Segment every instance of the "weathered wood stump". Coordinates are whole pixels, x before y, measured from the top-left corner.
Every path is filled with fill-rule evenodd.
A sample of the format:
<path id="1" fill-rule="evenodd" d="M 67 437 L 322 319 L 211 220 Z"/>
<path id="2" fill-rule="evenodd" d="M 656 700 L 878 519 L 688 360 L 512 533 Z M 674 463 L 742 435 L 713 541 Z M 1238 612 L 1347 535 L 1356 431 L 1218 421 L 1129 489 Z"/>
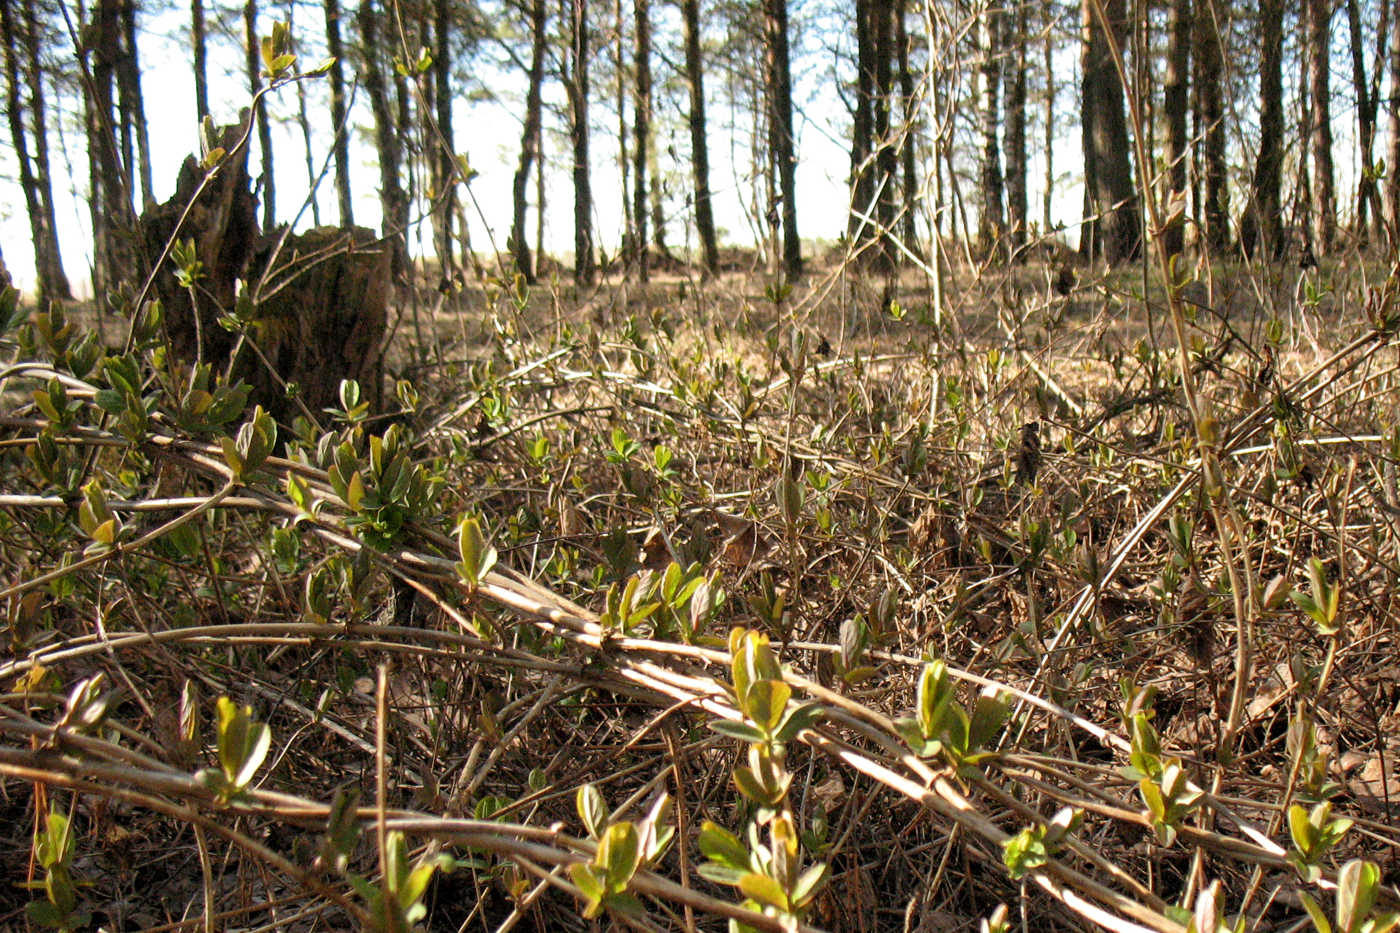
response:
<path id="1" fill-rule="evenodd" d="M 163 304 L 172 353 L 180 362 L 206 361 L 221 373 L 237 348 L 232 374 L 253 386 L 252 400 L 286 423 L 305 409 L 322 420 L 322 409 L 336 404 L 341 379 L 356 378 L 372 411 L 381 409 L 382 358 L 387 325 L 391 253 L 369 229 L 323 228 L 283 238 L 281 230 L 264 234 L 257 225 L 255 200 L 249 184 L 246 146 L 238 147 L 250 117 L 245 110 L 241 124 L 222 128 L 216 144 L 229 153 L 213 178 L 199 191 L 206 173 L 194 156 L 187 157 L 178 177 L 175 195 L 143 216 L 138 227 L 149 256 L 159 256 L 178 225 L 177 240 L 192 240 L 203 271 L 193 290 L 181 286 L 171 259 L 155 278 L 154 291 Z M 239 335 L 222 328 L 218 318 L 234 311 L 240 284 L 255 306 L 242 312 L 254 322 L 249 335 L 257 348 L 238 347 Z M 284 389 L 295 383 L 299 405 Z"/>

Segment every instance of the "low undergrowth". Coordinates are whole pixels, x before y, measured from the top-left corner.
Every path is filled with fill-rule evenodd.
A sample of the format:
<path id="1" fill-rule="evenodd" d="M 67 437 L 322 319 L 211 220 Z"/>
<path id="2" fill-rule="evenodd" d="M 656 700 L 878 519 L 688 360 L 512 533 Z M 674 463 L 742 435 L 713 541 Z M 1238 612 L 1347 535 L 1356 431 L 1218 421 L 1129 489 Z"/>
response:
<path id="1" fill-rule="evenodd" d="M 1342 270 L 1248 291 L 1245 279 L 1191 285 L 1188 365 L 1203 416 L 1187 411 L 1174 344 L 1158 340 L 1155 305 L 1129 278 L 1083 279 L 1062 297 L 1052 269 L 972 283 L 959 303 L 936 310 L 915 281 L 877 295 L 840 270 L 793 288 L 738 279 L 569 294 L 496 282 L 426 328 L 432 343 L 395 351 L 395 415 L 379 417 L 344 383 L 338 408 L 280 427 L 216 372 L 170 359 L 156 306 L 128 309 L 129 351 L 110 350 L 55 308 L 27 313 L 5 296 L 0 529 L 8 651 L 0 666 L 0 756 L 6 880 L 0 926 L 135 929 L 591 929 L 607 923 L 649 929 L 1053 930 L 1387 929 L 1396 901 L 1396 590 L 1399 533 L 1395 278 L 1344 287 Z"/>

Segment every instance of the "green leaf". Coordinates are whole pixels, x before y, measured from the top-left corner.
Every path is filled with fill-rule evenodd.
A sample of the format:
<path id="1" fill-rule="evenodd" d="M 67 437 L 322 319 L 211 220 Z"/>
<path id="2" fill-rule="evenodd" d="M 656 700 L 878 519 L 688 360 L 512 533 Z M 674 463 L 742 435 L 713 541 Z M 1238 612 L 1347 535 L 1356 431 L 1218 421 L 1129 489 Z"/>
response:
<path id="1" fill-rule="evenodd" d="M 750 869 L 750 855 L 748 850 L 736 835 L 708 820 L 703 823 L 698 841 L 698 845 L 702 853 L 711 860 L 730 869 L 745 871 Z"/>
<path id="2" fill-rule="evenodd" d="M 792 903 L 799 908 L 803 907 L 814 898 L 830 879 L 830 867 L 828 863 L 820 863 L 808 867 L 799 877 L 793 889 L 792 896 Z"/>
<path id="3" fill-rule="evenodd" d="M 621 822 L 609 826 L 600 839 L 595 864 L 604 868 L 606 889 L 611 893 L 621 893 L 626 890 L 638 866 L 640 857 L 639 837 L 635 826 L 630 822 Z"/>
<path id="4" fill-rule="evenodd" d="M 598 839 L 609 818 L 609 809 L 601 794 L 593 784 L 589 783 L 580 786 L 576 792 L 576 809 L 590 837 Z"/>
<path id="5" fill-rule="evenodd" d="M 790 907 L 787 896 L 780 884 L 774 878 L 751 872 L 742 877 L 738 886 L 744 895 L 765 906 L 772 907 L 784 912 L 788 911 Z"/>
<path id="6" fill-rule="evenodd" d="M 583 896 L 587 903 L 584 914 L 588 918 L 596 917 L 600 910 L 602 901 L 606 893 L 603 882 L 592 866 L 586 863 L 579 862 L 569 866 L 569 872 L 572 880 Z"/>
<path id="7" fill-rule="evenodd" d="M 1299 896 L 1307 913 L 1312 921 L 1317 933 L 1332 933 L 1332 927 L 1320 905 L 1306 892 L 1299 892 Z"/>
<path id="8" fill-rule="evenodd" d="M 1375 905 L 1380 874 L 1378 866 L 1373 862 L 1355 859 L 1346 863 L 1338 874 L 1336 912 L 1337 925 L 1342 933 L 1357 933 Z"/>
<path id="9" fill-rule="evenodd" d="M 772 734 L 785 712 L 787 703 L 792 694 L 791 688 L 782 680 L 761 680 L 752 684 L 748 691 L 745 704 L 749 717 L 766 736 Z"/>
<path id="10" fill-rule="evenodd" d="M 761 742 L 765 740 L 765 735 L 755 727 L 738 721 L 723 719 L 708 722 L 710 729 L 723 735 L 750 743 Z"/>

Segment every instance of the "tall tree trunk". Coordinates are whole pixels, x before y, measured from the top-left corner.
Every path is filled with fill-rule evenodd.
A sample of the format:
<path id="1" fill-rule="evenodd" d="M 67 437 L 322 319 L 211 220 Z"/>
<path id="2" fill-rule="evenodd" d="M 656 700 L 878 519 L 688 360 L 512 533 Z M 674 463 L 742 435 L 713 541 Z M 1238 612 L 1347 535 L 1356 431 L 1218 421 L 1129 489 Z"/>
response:
<path id="1" fill-rule="evenodd" d="M 191 0 L 191 33 L 197 118 L 200 122 L 210 114 L 208 96 L 207 46 L 203 0 Z"/>
<path id="2" fill-rule="evenodd" d="M 1121 50 L 1127 26 L 1124 0 L 1107 0 L 1103 5 L 1108 24 L 1100 23 L 1094 12 L 1096 0 L 1083 0 L 1081 11 L 1082 37 L 1082 121 L 1086 179 L 1086 196 L 1091 216 L 1081 241 L 1081 251 L 1090 256 L 1101 254 L 1112 264 L 1138 257 L 1141 247 L 1139 206 L 1131 169 L 1122 84 L 1109 49 L 1106 28 L 1111 28 Z"/>
<path id="3" fill-rule="evenodd" d="M 256 108 L 257 131 L 261 153 L 261 178 L 262 198 L 261 227 L 265 230 L 271 230 L 276 222 L 275 182 L 270 124 L 265 101 Z M 254 96 L 261 88 L 260 42 L 257 30 L 257 0 L 246 0 L 244 7 L 244 19 L 246 50 L 246 62 L 250 91 Z"/>
<path id="4" fill-rule="evenodd" d="M 1308 19 L 1309 88 L 1312 114 L 1311 145 L 1314 174 L 1312 188 L 1313 234 L 1316 249 L 1324 255 L 1332 250 L 1336 232 L 1335 194 L 1330 113 L 1330 28 L 1331 0 L 1306 0 Z"/>
<path id="5" fill-rule="evenodd" d="M 899 135 L 899 146 L 902 165 L 902 235 L 905 247 L 911 252 L 919 254 L 915 222 L 915 206 L 918 201 L 918 179 L 916 169 L 916 127 L 918 119 L 918 103 L 915 96 L 914 79 L 910 64 L 910 39 L 907 27 L 907 0 L 895 0 L 895 36 L 903 127 Z"/>
<path id="6" fill-rule="evenodd" d="M 513 217 L 509 244 L 516 270 L 532 285 L 536 280 L 526 229 L 529 178 L 532 166 L 536 158 L 542 122 L 542 89 L 546 50 L 547 9 L 544 0 L 531 0 L 530 16 L 531 20 L 532 52 L 520 156 L 513 182 Z"/>
<path id="7" fill-rule="evenodd" d="M 136 163 L 143 205 L 154 205 L 149 128 L 144 109 L 144 101 L 140 77 L 139 45 L 137 40 L 136 7 L 135 0 L 124 0 L 121 7 L 124 53 L 121 58 L 118 79 L 124 101 L 122 109 L 130 114 L 130 128 L 135 138 L 137 159 Z"/>
<path id="8" fill-rule="evenodd" d="M 1054 9 L 1051 4 L 1046 4 L 1044 10 L 1044 27 L 1043 66 L 1045 82 L 1044 109 L 1044 160 L 1045 170 L 1042 203 L 1042 221 L 1046 236 L 1054 229 L 1053 216 L 1053 198 L 1056 180 L 1054 170 L 1054 143 L 1055 139 L 1057 86 L 1053 62 L 1054 50 L 1053 28 L 1056 21 Z"/>
<path id="9" fill-rule="evenodd" d="M 1005 224 L 1004 189 L 999 134 L 1001 125 L 1000 108 L 1001 72 L 1001 26 L 1002 12 L 999 7 L 991 6 L 982 11 L 979 22 L 980 68 L 980 118 L 981 150 L 979 168 L 979 185 L 980 203 L 978 236 L 979 248 L 984 255 L 988 255 L 999 246 Z"/>
<path id="10" fill-rule="evenodd" d="M 449 0 L 434 0 L 434 28 L 433 95 L 436 120 L 435 132 L 430 133 L 429 146 L 431 154 L 432 184 L 437 201 L 432 212 L 435 250 L 443 277 L 449 279 L 456 269 L 453 229 L 456 215 L 457 183 L 455 148 L 452 120 L 451 59 L 451 5 Z"/>
<path id="11" fill-rule="evenodd" d="M 620 186 L 620 201 L 623 211 L 624 229 L 621 253 L 625 276 L 629 275 L 634 264 L 637 248 L 637 225 L 634 213 L 631 180 L 631 163 L 627 114 L 628 89 L 625 41 L 627 33 L 622 0 L 614 0 L 613 8 L 615 31 L 613 44 L 617 119 L 618 163 Z"/>
<path id="12" fill-rule="evenodd" d="M 347 109 L 342 59 L 343 54 L 340 29 L 341 14 L 339 0 L 324 0 L 323 5 L 328 52 L 333 61 L 329 72 L 331 105 L 334 137 L 333 148 L 337 197 L 341 227 L 354 226 L 348 146 L 350 130 L 347 120 Z"/>
<path id="13" fill-rule="evenodd" d="M 1356 106 L 1359 132 L 1361 175 L 1357 189 L 1356 222 L 1355 230 L 1360 244 L 1364 246 L 1369 240 L 1369 213 L 1374 201 L 1378 222 L 1380 218 L 1372 156 L 1378 102 L 1373 98 L 1367 80 L 1364 58 L 1364 41 L 1358 0 L 1345 0 L 1349 26 L 1353 87 L 1357 102 Z M 1382 47 L 1386 38 L 1379 36 Z"/>
<path id="14" fill-rule="evenodd" d="M 95 254 L 95 293 L 100 304 L 106 290 L 115 285 L 132 267 L 132 254 L 130 250 L 132 213 L 124 171 L 118 151 L 114 121 L 113 83 L 121 46 L 120 12 L 116 0 L 99 0 L 94 11 L 92 54 L 92 84 L 86 107 Z"/>
<path id="15" fill-rule="evenodd" d="M 1200 127 L 1204 145 L 1203 172 L 1204 200 L 1202 211 L 1207 248 L 1213 253 L 1225 252 L 1230 243 L 1226 153 L 1226 129 L 1223 109 L 1221 36 L 1228 10 L 1225 6 L 1229 0 L 1199 0 L 1194 10 L 1194 62 L 1196 70 Z"/>
<path id="16" fill-rule="evenodd" d="M 592 205 L 589 158 L 588 73 L 589 48 L 587 16 L 587 0 L 569 0 L 571 46 L 568 58 L 571 73 L 565 82 L 568 92 L 570 107 L 570 132 L 573 151 L 573 162 L 575 242 L 575 280 L 580 284 L 590 284 L 594 281 L 596 272 L 591 221 Z"/>
<path id="17" fill-rule="evenodd" d="M 402 159 L 400 136 L 402 125 L 396 125 L 389 99 L 382 64 L 377 15 L 373 7 L 373 0 L 361 0 L 357 15 L 357 24 L 361 39 L 365 86 L 374 118 L 375 139 L 380 171 L 381 233 L 389 243 L 392 251 L 391 273 L 396 279 L 407 272 L 407 230 L 409 223 L 408 200 L 402 186 L 400 175 Z"/>
<path id="18" fill-rule="evenodd" d="M 636 226 L 635 255 L 640 281 L 646 283 L 649 279 L 647 214 L 648 152 L 651 130 L 650 126 L 652 101 L 650 58 L 651 54 L 651 28 L 648 0 L 634 0 L 636 96 L 635 102 L 633 215 Z"/>
<path id="19" fill-rule="evenodd" d="M 1277 259 L 1283 246 L 1282 230 L 1281 173 L 1283 158 L 1284 117 L 1282 95 L 1282 72 L 1284 0 L 1260 0 L 1260 37 L 1262 42 L 1260 72 L 1260 94 L 1261 104 L 1259 150 L 1252 180 L 1250 200 L 1241 227 L 1241 245 L 1246 255 Z"/>
<path id="20" fill-rule="evenodd" d="M 0 14 L 4 33 L 9 120 L 33 241 L 38 296 L 41 303 L 72 297 L 56 234 L 52 189 L 48 168 L 47 133 L 42 90 L 42 74 L 39 63 L 37 25 L 33 21 L 32 1 L 28 0 L 24 3 L 23 41 L 25 53 L 25 68 L 20 69 L 20 26 L 13 0 L 0 0 Z M 29 158 L 20 92 L 21 70 L 27 71 L 35 153 L 32 167 Z"/>
<path id="21" fill-rule="evenodd" d="M 1184 198 L 1187 188 L 1189 80 L 1192 15 L 1191 0 L 1172 0 L 1168 12 L 1166 69 L 1163 84 L 1163 109 L 1167 128 L 1166 154 L 1168 165 L 1166 178 L 1169 190 Z M 1174 224 L 1163 233 L 1164 244 L 1169 255 L 1181 254 L 1184 246 L 1185 224 Z"/>
<path id="22" fill-rule="evenodd" d="M 704 93 L 699 0 L 680 0 L 685 33 L 685 63 L 690 105 L 688 120 L 690 134 L 694 192 L 695 218 L 705 276 L 715 276 L 718 271 L 718 252 L 709 179 L 709 158 L 706 131 L 706 107 Z"/>
<path id="23" fill-rule="evenodd" d="M 1014 50 L 1015 58 L 1006 80 L 1006 126 L 1005 137 L 1007 210 L 1010 244 L 1013 255 L 1018 255 L 1026 243 L 1028 234 L 1027 151 L 1026 139 L 1027 55 L 1029 17 L 1027 4 L 1021 3 L 1016 6 L 1014 25 L 1009 41 L 1002 42 L 1004 47 Z"/>
<path id="24" fill-rule="evenodd" d="M 874 110 L 877 183 L 880 187 L 876 213 L 881 241 L 879 254 L 882 268 L 889 270 L 894 268 L 899 256 L 892 237 L 899 190 L 897 181 L 898 155 L 893 132 L 893 65 L 896 54 L 894 36 L 892 0 L 875 0 L 872 6 L 875 46 L 875 89 L 876 97 Z"/>
<path id="25" fill-rule="evenodd" d="M 767 93 L 769 108 L 769 143 L 771 158 L 777 169 L 780 191 L 783 234 L 783 267 L 789 278 L 800 276 L 802 265 L 801 249 L 797 226 L 797 210 L 795 188 L 795 171 L 796 157 L 792 126 L 792 107 L 787 0 L 765 0 L 765 14 Z"/>
<path id="26" fill-rule="evenodd" d="M 1387 178 L 1387 200 L 1389 204 L 1389 217 L 1392 230 L 1392 249 L 1400 239 L 1400 8 L 1392 12 L 1390 25 L 1389 74 L 1389 131 L 1390 143 Z"/>
<path id="27" fill-rule="evenodd" d="M 858 231 L 862 231 L 857 247 L 871 240 L 876 235 L 869 222 L 857 215 L 875 215 L 875 205 L 871 202 L 874 191 L 874 167 L 871 163 L 875 145 L 874 112 L 876 56 L 873 20 L 875 14 L 876 0 L 856 0 L 855 8 L 857 51 L 857 82 L 852 134 L 851 163 L 852 213 L 848 223 L 848 232 L 853 238 Z"/>
<path id="28" fill-rule="evenodd" d="M 49 238 L 44 226 L 45 221 L 38 191 L 38 185 L 30 165 L 27 136 L 19 90 L 20 84 L 18 61 L 19 53 L 14 13 L 11 0 L 0 0 L 0 32 L 3 36 L 6 86 L 7 116 L 18 169 L 20 183 L 29 219 L 34 254 L 38 293 L 41 302 L 46 303 L 51 298 L 52 286 L 48 279 L 43 255 Z"/>

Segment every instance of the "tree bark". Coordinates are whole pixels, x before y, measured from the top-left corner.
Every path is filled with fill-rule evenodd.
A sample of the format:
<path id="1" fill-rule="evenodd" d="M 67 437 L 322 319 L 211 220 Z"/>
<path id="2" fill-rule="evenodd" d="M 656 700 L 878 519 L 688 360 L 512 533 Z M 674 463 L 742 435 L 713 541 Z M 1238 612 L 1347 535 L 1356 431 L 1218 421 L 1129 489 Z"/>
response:
<path id="1" fill-rule="evenodd" d="M 54 228 L 51 187 L 46 172 L 46 150 L 40 139 L 44 124 L 41 117 L 42 97 L 32 96 L 31 109 L 34 114 L 36 152 L 43 148 L 45 158 L 42 163 L 37 157 L 31 166 L 20 89 L 21 82 L 19 24 L 13 0 L 0 0 L 0 29 L 3 33 L 6 74 L 7 114 L 30 225 L 34 254 L 38 298 L 41 304 L 71 296 Z M 25 46 L 30 47 L 37 43 L 37 36 L 30 34 L 25 36 Z M 37 68 L 37 49 L 32 59 Z M 38 78 L 31 80 L 32 86 L 40 83 Z"/>
<path id="2" fill-rule="evenodd" d="M 324 0 L 323 7 L 328 51 L 333 60 L 329 73 L 331 106 L 334 136 L 333 145 L 337 197 L 341 227 L 349 227 L 354 225 L 348 145 L 350 130 L 347 121 L 347 109 L 342 59 L 343 53 L 340 29 L 341 12 L 338 0 Z"/>
<path id="3" fill-rule="evenodd" d="M 1260 0 L 1260 36 L 1262 42 L 1260 72 L 1260 97 L 1261 101 L 1259 150 L 1251 184 L 1251 197 L 1241 226 L 1241 246 L 1246 255 L 1277 260 L 1283 247 L 1282 227 L 1281 178 L 1284 124 L 1282 89 L 1283 23 L 1284 0 Z"/>
<path id="4" fill-rule="evenodd" d="M 628 85 L 625 40 L 627 32 L 622 0 L 613 0 L 613 21 L 616 30 L 613 41 L 616 100 L 618 149 L 618 168 L 620 184 L 620 201 L 623 213 L 624 229 L 620 253 L 625 276 L 629 276 L 634 265 L 637 246 L 637 226 L 634 214 L 631 179 L 631 163 L 627 114 Z"/>
<path id="5" fill-rule="evenodd" d="M 874 145 L 875 50 L 873 22 L 875 0 L 856 0 L 855 8 L 857 51 L 857 82 L 852 135 L 851 162 L 852 213 L 848 222 L 848 234 L 854 239 L 859 231 L 859 240 L 854 245 L 858 248 L 876 236 L 869 223 L 859 215 L 875 215 L 875 206 L 872 202 L 874 187 L 874 167 L 871 163 Z"/>
<path id="6" fill-rule="evenodd" d="M 260 103 L 256 110 L 257 131 L 261 156 L 262 175 L 260 182 L 262 193 L 262 206 L 261 225 L 263 229 L 272 229 L 276 222 L 275 179 L 273 168 L 273 154 L 270 125 L 266 104 Z M 261 88 L 260 41 L 257 29 L 257 0 L 246 0 L 244 7 L 244 18 L 246 49 L 246 62 L 250 91 L 254 96 Z"/>
<path id="7" fill-rule="evenodd" d="M 570 74 L 565 78 L 570 107 L 570 131 L 573 153 L 575 252 L 574 278 L 578 284 L 592 284 L 596 274 L 591 221 L 592 205 L 589 158 L 588 73 L 589 48 L 587 13 L 587 0 L 566 0 L 569 4 L 571 47 L 567 57 Z"/>
<path id="8" fill-rule="evenodd" d="M 1355 228 L 1359 243 L 1364 246 L 1369 240 L 1370 212 L 1373 205 L 1378 223 L 1380 215 L 1372 158 L 1377 110 L 1377 102 L 1372 94 L 1367 80 L 1364 57 L 1364 42 L 1358 0 L 1345 0 L 1349 26 L 1353 87 L 1357 102 L 1356 107 L 1359 133 L 1361 176 L 1358 183 Z M 1383 45 L 1386 38 L 1379 36 L 1379 42 Z"/>
<path id="9" fill-rule="evenodd" d="M 1184 198 L 1187 188 L 1189 80 L 1192 13 L 1190 0 L 1172 0 L 1168 13 L 1166 70 L 1163 85 L 1163 108 L 1167 131 L 1166 154 L 1168 163 L 1166 177 L 1169 191 Z M 1184 247 L 1185 224 L 1174 224 L 1162 234 L 1168 255 L 1179 255 Z"/>
<path id="10" fill-rule="evenodd" d="M 897 64 L 904 125 L 899 137 L 903 184 L 902 235 L 906 249 L 919 255 L 915 222 L 915 206 L 918 201 L 918 179 L 916 169 L 916 127 L 918 120 L 918 103 L 916 99 L 913 74 L 910 65 L 910 39 L 907 27 L 907 0 L 895 0 L 895 39 L 898 57 Z"/>
<path id="11" fill-rule="evenodd" d="M 115 133 L 113 87 L 117 57 L 120 53 L 120 16 L 116 0 L 99 0 L 94 11 L 95 19 L 91 29 L 92 86 L 85 98 L 94 240 L 94 290 L 100 304 L 106 291 L 133 268 L 130 240 L 132 214 Z"/>
<path id="12" fill-rule="evenodd" d="M 526 109 L 519 161 L 513 181 L 513 217 L 509 244 L 516 270 L 532 285 L 536 280 L 536 273 L 532 261 L 526 225 L 530 171 L 537 155 L 542 125 L 542 88 L 546 52 L 547 9 L 544 0 L 531 0 L 530 12 L 532 44 L 532 53 L 526 102 Z"/>
<path id="13" fill-rule="evenodd" d="M 634 140 L 633 214 L 636 227 L 635 256 L 640 281 L 646 283 L 649 279 L 649 258 L 647 221 L 648 205 L 648 149 L 650 145 L 652 96 L 650 58 L 651 54 L 651 27 L 648 0 L 634 0 L 636 94 Z"/>
<path id="14" fill-rule="evenodd" d="M 1027 60 L 1028 4 L 1020 3 L 1016 7 L 1013 32 L 1008 41 L 1003 41 L 1003 47 L 1014 49 L 1015 58 L 1006 82 L 1006 124 L 1005 139 L 1007 214 L 1009 243 L 1013 256 L 1019 255 L 1027 241 L 1029 223 L 1028 212 L 1027 153 L 1026 136 Z"/>
<path id="15" fill-rule="evenodd" d="M 1056 127 L 1056 110 L 1057 88 L 1053 59 L 1055 45 L 1052 32 L 1057 18 L 1052 5 L 1046 4 L 1043 12 L 1045 37 L 1043 52 L 1043 67 L 1045 80 L 1044 111 L 1044 158 L 1045 170 L 1042 202 L 1043 226 L 1047 235 L 1054 229 L 1053 216 L 1053 198 L 1056 180 L 1054 170 L 1054 146 Z"/>
<path id="16" fill-rule="evenodd" d="M 1112 264 L 1135 258 L 1140 254 L 1141 238 L 1139 207 L 1131 169 L 1122 84 L 1109 49 L 1105 28 L 1111 28 L 1121 50 L 1127 26 L 1124 0 L 1105 0 L 1106 24 L 1100 22 L 1094 12 L 1095 0 L 1083 0 L 1081 11 L 1082 39 L 1082 124 L 1086 182 L 1086 201 L 1091 211 L 1081 239 L 1081 251 L 1089 258 L 1101 255 Z"/>
<path id="17" fill-rule="evenodd" d="M 203 119 L 210 114 L 208 96 L 207 46 L 203 0 L 191 0 L 191 34 L 197 118 L 202 124 Z"/>
<path id="18" fill-rule="evenodd" d="M 1001 69 L 1001 8 L 990 6 L 981 13 L 979 22 L 980 68 L 980 118 L 981 150 L 979 168 L 979 184 L 980 204 L 978 235 L 979 248 L 984 255 L 989 255 L 999 247 L 1005 223 L 1004 189 L 999 136 L 1001 124 L 1000 107 Z"/>
<path id="19" fill-rule="evenodd" d="M 118 79 L 123 100 L 122 109 L 129 114 L 129 125 L 136 144 L 135 174 L 139 180 L 142 204 L 154 204 L 149 128 L 144 109 L 144 100 L 140 77 L 139 45 L 137 40 L 136 9 L 135 0 L 122 0 L 121 11 L 124 50 L 120 60 Z"/>
<path id="20" fill-rule="evenodd" d="M 41 271 L 41 275 L 46 275 L 54 298 L 71 299 L 70 284 L 65 272 L 56 231 L 56 215 L 49 155 L 47 119 L 42 66 L 40 60 L 40 35 L 33 0 L 22 0 L 26 59 L 28 64 L 26 76 L 30 94 L 30 104 L 34 136 L 34 168 L 48 239 L 43 258 L 47 272 Z"/>
<path id="21" fill-rule="evenodd" d="M 437 199 L 432 211 L 435 250 L 443 278 L 450 278 L 457 268 L 453 236 L 457 196 L 457 181 L 455 147 L 452 119 L 451 62 L 451 5 L 449 0 L 434 0 L 434 25 L 435 29 L 433 71 L 433 93 L 436 122 L 435 131 L 430 134 L 430 144 L 433 188 Z"/>
<path id="22" fill-rule="evenodd" d="M 766 65 L 769 112 L 769 138 L 770 156 L 777 169 L 780 191 L 783 238 L 783 267 L 789 278 L 800 276 L 802 265 L 801 249 L 797 226 L 797 212 L 795 188 L 795 147 L 792 129 L 792 107 L 787 0 L 765 0 Z"/>
<path id="23" fill-rule="evenodd" d="M 378 19 L 371 0 L 361 0 L 357 15 L 357 23 L 361 39 L 365 86 L 374 118 L 375 139 L 380 171 L 381 233 L 391 247 L 391 273 L 396 279 L 407 273 L 407 229 L 409 225 L 409 203 L 401 182 L 402 151 L 400 137 L 403 127 L 396 124 L 389 100 L 382 66 Z"/>
<path id="24" fill-rule="evenodd" d="M 897 180 L 898 156 L 893 129 L 894 78 L 893 71 L 896 53 L 894 39 L 894 12 L 891 0 L 874 0 L 872 6 L 875 47 L 875 93 L 874 122 L 877 182 L 881 189 L 876 209 L 880 238 L 880 266 L 886 270 L 894 269 L 899 256 L 892 237 L 895 219 L 896 205 L 900 193 Z"/>
<path id="25" fill-rule="evenodd" d="M 1306 0 L 1308 19 L 1309 86 L 1312 115 L 1311 146 L 1314 175 L 1312 187 L 1313 235 L 1315 248 L 1322 254 L 1330 253 L 1334 245 L 1336 228 L 1334 175 L 1332 151 L 1333 142 L 1330 116 L 1330 28 L 1331 0 Z"/>
<path id="26" fill-rule="evenodd" d="M 1395 240 L 1400 240 L 1400 8 L 1392 12 L 1390 25 L 1389 74 L 1389 130 L 1390 144 L 1387 168 L 1387 197 L 1393 245 Z"/>
<path id="27" fill-rule="evenodd" d="M 1204 202 L 1201 206 L 1207 248 L 1213 253 L 1225 252 L 1230 244 L 1228 193 L 1228 169 L 1226 161 L 1226 131 L 1223 108 L 1221 39 L 1219 33 L 1226 19 L 1226 0 L 1199 0 L 1194 11 L 1194 47 L 1198 94 L 1199 123 L 1204 140 L 1203 178 Z"/>
<path id="28" fill-rule="evenodd" d="M 704 93 L 699 0 L 680 0 L 685 33 L 685 63 L 690 105 L 688 120 L 690 135 L 694 193 L 695 219 L 700 244 L 704 276 L 711 277 L 718 273 L 718 252 L 709 179 L 709 158 L 706 131 L 706 107 Z"/>

